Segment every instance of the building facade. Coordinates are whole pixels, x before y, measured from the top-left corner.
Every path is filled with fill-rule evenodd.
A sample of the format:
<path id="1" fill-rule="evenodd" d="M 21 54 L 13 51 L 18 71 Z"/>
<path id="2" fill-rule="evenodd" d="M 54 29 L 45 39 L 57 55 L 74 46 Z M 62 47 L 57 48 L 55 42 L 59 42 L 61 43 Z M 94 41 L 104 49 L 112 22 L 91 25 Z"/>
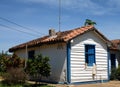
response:
<path id="1" fill-rule="evenodd" d="M 64 83 L 72 84 L 73 83 L 79 83 L 98 82 L 103 81 L 101 82 L 108 81 L 110 76 L 109 63 L 109 57 L 110 59 L 108 46 L 110 43 L 110 41 L 103 35 L 93 26 L 85 26 L 83 27 L 82 27 L 66 31 L 62 32 L 57 32 L 57 34 L 54 30 L 50 30 L 48 36 L 44 36 L 44 37 L 33 40 L 26 43 L 21 44 L 16 46 L 9 49 L 10 52 L 13 52 L 22 58 L 30 58 L 34 57 L 34 55 L 42 54 L 44 56 L 48 56 L 50 59 L 51 70 L 51 74 L 50 77 L 46 78 L 43 79 L 43 80 L 51 82 Z"/>

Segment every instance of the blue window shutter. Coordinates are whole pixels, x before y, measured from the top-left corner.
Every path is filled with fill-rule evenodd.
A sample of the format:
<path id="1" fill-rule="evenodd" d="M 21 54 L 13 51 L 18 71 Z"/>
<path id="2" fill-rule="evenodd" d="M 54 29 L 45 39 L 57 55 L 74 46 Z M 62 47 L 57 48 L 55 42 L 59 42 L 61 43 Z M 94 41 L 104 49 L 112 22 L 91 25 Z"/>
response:
<path id="1" fill-rule="evenodd" d="M 89 55 L 88 60 L 88 66 L 93 66 L 93 63 L 95 63 L 94 60 L 95 59 L 94 55 Z"/>
<path id="2" fill-rule="evenodd" d="M 85 62 L 86 62 L 88 66 L 93 66 L 93 63 L 95 63 L 95 45 L 85 45 Z"/>

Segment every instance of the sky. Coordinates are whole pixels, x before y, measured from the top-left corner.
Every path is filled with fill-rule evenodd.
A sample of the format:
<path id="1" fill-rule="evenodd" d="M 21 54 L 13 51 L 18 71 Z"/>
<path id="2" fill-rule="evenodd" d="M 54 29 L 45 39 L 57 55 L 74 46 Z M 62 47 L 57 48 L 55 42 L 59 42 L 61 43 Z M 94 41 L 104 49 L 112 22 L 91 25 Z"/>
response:
<path id="1" fill-rule="evenodd" d="M 0 47 L 0 52 L 2 52 L 2 50 L 7 51 L 8 51 L 8 49 L 19 44 L 38 38 L 48 34 L 48 30 L 52 28 L 56 30 L 56 32 L 59 31 L 59 0 L 0 0 Z M 64 31 L 72 29 L 83 26 L 86 19 L 90 19 L 96 22 L 98 24 L 94 26 L 110 40 L 116 39 L 120 39 L 120 0 L 61 0 L 61 31 Z"/>

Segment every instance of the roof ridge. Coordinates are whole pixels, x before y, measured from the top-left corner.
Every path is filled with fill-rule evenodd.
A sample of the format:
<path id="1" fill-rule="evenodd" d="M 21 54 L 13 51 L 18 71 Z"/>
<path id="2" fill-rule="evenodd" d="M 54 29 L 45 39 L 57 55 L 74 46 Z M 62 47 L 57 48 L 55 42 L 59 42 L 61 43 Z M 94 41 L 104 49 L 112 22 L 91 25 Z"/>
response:
<path id="1" fill-rule="evenodd" d="M 68 30 L 62 31 L 61 34 L 63 32 L 76 30 L 77 29 L 85 28 L 88 27 L 86 28 L 93 27 L 95 26 L 91 25 L 86 25 L 88 26 L 84 26 L 75 28 Z M 59 31 L 55 33 L 61 32 Z"/>

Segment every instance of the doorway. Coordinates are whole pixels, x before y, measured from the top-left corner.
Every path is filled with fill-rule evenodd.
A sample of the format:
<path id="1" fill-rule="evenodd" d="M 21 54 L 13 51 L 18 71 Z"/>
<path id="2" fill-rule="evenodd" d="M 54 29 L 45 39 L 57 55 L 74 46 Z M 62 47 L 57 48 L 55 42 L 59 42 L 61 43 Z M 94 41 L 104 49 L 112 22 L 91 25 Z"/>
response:
<path id="1" fill-rule="evenodd" d="M 115 54 L 111 54 L 110 56 L 111 60 L 111 69 L 114 68 L 116 68 L 116 55 Z"/>

